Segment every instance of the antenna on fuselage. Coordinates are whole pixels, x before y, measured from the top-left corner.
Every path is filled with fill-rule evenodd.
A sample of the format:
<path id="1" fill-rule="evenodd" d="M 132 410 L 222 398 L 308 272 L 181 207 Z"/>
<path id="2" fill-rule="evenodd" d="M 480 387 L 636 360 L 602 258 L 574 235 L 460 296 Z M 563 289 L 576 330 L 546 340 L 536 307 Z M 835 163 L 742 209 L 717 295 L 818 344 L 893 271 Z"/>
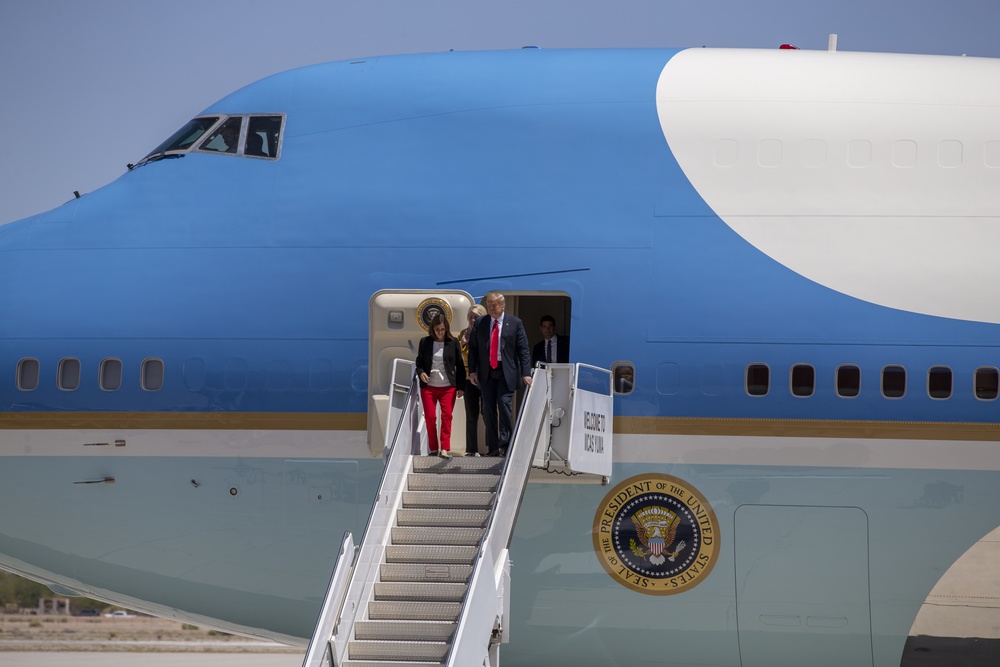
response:
<path id="1" fill-rule="evenodd" d="M 837 52 L 837 34 L 831 33 L 828 38 L 828 52 Z"/>

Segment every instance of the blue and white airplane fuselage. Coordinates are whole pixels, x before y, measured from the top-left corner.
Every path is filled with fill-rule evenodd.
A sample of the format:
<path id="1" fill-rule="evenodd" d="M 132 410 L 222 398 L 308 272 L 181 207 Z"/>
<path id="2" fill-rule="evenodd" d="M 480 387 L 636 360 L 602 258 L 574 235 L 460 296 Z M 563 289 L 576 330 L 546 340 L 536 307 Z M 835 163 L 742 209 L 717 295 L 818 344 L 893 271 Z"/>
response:
<path id="1" fill-rule="evenodd" d="M 722 49 L 574 51 L 527 50 L 383 57 L 305 67 L 246 86 L 203 111 L 206 138 L 232 118 L 241 125 L 240 147 L 232 153 L 197 139 L 155 152 L 112 184 L 48 212 L 0 227 L 0 467 L 0 566 L 54 585 L 152 613 L 299 644 L 310 635 L 343 531 L 362 534 L 383 466 L 369 441 L 371 296 L 383 290 L 462 291 L 565 300 L 574 361 L 635 369 L 615 399 L 615 463 L 609 487 L 554 475 L 529 483 L 511 547 L 513 592 L 504 664 L 897 665 L 918 608 L 955 559 L 1000 523 L 999 266 L 992 253 L 1000 243 L 1000 61 L 973 58 Z M 702 530 L 666 563 L 621 531 L 642 521 L 635 508 L 670 504 Z"/>

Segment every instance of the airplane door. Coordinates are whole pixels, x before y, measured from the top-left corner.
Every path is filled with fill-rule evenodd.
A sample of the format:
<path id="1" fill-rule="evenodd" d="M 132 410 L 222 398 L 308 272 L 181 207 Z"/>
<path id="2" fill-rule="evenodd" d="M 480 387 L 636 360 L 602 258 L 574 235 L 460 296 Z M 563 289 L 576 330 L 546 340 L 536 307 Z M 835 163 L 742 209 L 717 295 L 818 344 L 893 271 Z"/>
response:
<path id="1" fill-rule="evenodd" d="M 737 508 L 735 530 L 738 633 L 742 667 L 814 667 L 871 666 L 873 662 L 870 611 L 867 516 L 861 509 L 848 507 L 766 506 L 744 505 Z"/>
<path id="2" fill-rule="evenodd" d="M 428 334 L 428 326 L 435 313 L 443 311 L 449 321 L 452 335 L 457 336 L 466 325 L 466 313 L 475 302 L 469 293 L 459 290 L 382 290 L 371 296 L 369 312 L 369 394 L 368 427 L 369 446 L 373 456 L 381 456 L 389 417 L 392 369 L 395 358 L 415 361 L 419 340 Z M 452 449 L 460 451 L 464 448 L 465 428 L 452 428 Z M 465 425 L 464 401 L 457 400 L 453 414 L 453 424 Z"/>

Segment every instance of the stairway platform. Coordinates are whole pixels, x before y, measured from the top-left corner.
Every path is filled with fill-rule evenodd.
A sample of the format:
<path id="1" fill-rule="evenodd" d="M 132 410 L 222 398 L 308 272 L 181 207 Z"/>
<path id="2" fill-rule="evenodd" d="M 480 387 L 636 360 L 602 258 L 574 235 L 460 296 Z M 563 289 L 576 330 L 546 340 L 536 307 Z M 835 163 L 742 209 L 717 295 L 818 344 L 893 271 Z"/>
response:
<path id="1" fill-rule="evenodd" d="M 456 622 L 428 621 L 412 621 L 379 620 L 375 621 L 358 621 L 355 625 L 355 640 L 394 641 L 449 641 L 456 630 Z"/>
<path id="2" fill-rule="evenodd" d="M 442 661 L 446 658 L 449 647 L 448 643 L 436 641 L 366 641 L 352 640 L 348 646 L 349 660 L 387 660 Z"/>
<path id="3" fill-rule="evenodd" d="M 436 621 L 457 621 L 461 611 L 461 604 L 456 602 L 419 602 L 397 601 L 372 601 L 369 605 L 369 618 L 373 620 L 413 620 Z"/>
<path id="4" fill-rule="evenodd" d="M 472 575 L 472 565 L 443 564 L 433 563 L 385 563 L 380 566 L 380 580 L 384 582 L 427 582 L 438 581 L 456 583 L 466 583 Z"/>
<path id="5" fill-rule="evenodd" d="M 402 503 L 404 508 L 430 508 L 453 509 L 463 508 L 468 509 L 491 508 L 495 494 L 491 492 L 457 491 L 448 492 L 432 491 L 402 491 Z"/>
<path id="6" fill-rule="evenodd" d="M 489 516 L 489 510 L 456 510 L 450 509 L 446 511 L 430 508 L 402 508 L 397 513 L 397 525 L 401 527 L 416 526 L 461 527 L 467 527 L 484 528 L 488 522 Z"/>
<path id="7" fill-rule="evenodd" d="M 499 457 L 469 457 L 459 456 L 448 458 L 443 458 L 432 456 L 413 456 L 413 472 L 425 472 L 454 474 L 455 473 L 500 474 L 505 460 Z"/>
<path id="8" fill-rule="evenodd" d="M 484 529 L 480 528 L 452 527 L 395 527 L 391 529 L 392 545 L 455 545 L 459 546 L 472 545 L 478 546 L 483 536 Z"/>
<path id="9" fill-rule="evenodd" d="M 477 556 L 478 546 L 413 545 L 388 545 L 386 549 L 386 562 L 391 563 L 417 563 L 440 564 L 464 564 L 471 565 Z"/>
<path id="10" fill-rule="evenodd" d="M 418 602 L 422 601 L 433 602 L 460 602 L 464 599 L 468 586 L 463 583 L 449 583 L 389 582 L 376 582 L 374 586 L 374 599 L 380 601 L 407 601 Z"/>

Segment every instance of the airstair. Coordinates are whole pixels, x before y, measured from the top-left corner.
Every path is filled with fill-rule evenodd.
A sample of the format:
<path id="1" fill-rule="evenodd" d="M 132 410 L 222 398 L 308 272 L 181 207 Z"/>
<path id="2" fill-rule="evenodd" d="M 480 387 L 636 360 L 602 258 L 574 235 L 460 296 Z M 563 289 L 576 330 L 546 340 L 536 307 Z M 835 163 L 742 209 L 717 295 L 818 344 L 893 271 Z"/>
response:
<path id="1" fill-rule="evenodd" d="M 496 667 L 499 663 L 499 645 L 508 641 L 510 570 L 508 548 L 531 467 L 552 463 L 570 471 L 575 464 L 592 474 L 611 473 L 611 373 L 581 364 L 552 365 L 536 370 L 521 408 L 509 453 L 505 458 L 420 456 L 421 446 L 427 442 L 412 362 L 398 361 L 393 376 L 387 433 L 395 434 L 386 447 L 384 472 L 364 537 L 356 548 L 351 533 L 346 533 L 302 667 L 421 667 L 433 665 Z M 566 374 L 575 378 L 596 377 L 596 393 L 564 379 Z M 566 449 L 550 455 L 552 441 L 566 441 Z M 553 438 L 562 429 L 566 436 Z"/>

